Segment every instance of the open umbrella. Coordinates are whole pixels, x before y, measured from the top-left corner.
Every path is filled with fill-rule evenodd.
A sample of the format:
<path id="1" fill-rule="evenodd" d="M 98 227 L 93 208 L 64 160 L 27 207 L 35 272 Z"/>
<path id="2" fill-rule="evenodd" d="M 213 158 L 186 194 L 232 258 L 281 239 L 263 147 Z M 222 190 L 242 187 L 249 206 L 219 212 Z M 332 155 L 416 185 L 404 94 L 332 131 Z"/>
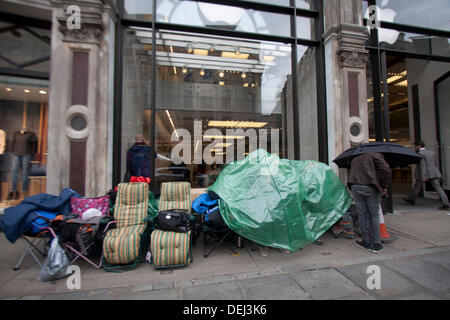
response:
<path id="1" fill-rule="evenodd" d="M 370 152 L 375 152 L 382 153 L 384 156 L 386 161 L 391 168 L 407 166 L 407 165 L 419 163 L 422 158 L 422 156 L 408 148 L 396 143 L 384 142 L 371 142 L 355 146 L 346 150 L 333 161 L 341 168 L 350 168 L 351 160 L 355 157 L 362 154 Z"/>

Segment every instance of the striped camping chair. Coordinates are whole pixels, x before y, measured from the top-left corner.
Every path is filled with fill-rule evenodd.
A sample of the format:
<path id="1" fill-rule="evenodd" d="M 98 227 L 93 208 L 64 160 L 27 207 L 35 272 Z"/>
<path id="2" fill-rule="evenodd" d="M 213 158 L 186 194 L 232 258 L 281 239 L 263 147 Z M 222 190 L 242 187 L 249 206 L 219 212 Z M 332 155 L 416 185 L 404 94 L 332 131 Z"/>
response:
<path id="1" fill-rule="evenodd" d="M 154 268 L 161 268 L 187 265 L 192 260 L 191 251 L 191 231 L 184 233 L 166 231 L 155 229 L 151 235 L 150 247 L 152 256 L 152 263 Z M 173 209 L 186 209 L 191 214 L 190 191 L 191 187 L 189 182 L 167 182 L 162 184 L 159 205 L 159 211 L 163 211 Z"/>
<path id="2" fill-rule="evenodd" d="M 114 210 L 114 217 L 116 221 L 116 228 L 107 231 L 103 243 L 103 253 L 106 262 L 111 265 L 123 265 L 132 263 L 137 261 L 140 254 L 142 239 L 147 227 L 147 223 L 149 191 L 149 185 L 146 183 L 121 183 L 118 187 L 117 195 Z"/>

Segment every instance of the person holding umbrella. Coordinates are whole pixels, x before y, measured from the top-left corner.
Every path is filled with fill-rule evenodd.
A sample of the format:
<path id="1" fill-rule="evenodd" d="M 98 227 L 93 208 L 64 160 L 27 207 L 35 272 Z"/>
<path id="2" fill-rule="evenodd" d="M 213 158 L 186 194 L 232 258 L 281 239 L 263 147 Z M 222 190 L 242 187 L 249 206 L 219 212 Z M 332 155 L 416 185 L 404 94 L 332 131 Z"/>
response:
<path id="1" fill-rule="evenodd" d="M 432 151 L 425 148 L 425 144 L 422 140 L 414 143 L 415 148 L 416 152 L 422 155 L 423 157 L 419 165 L 416 166 L 415 180 L 416 179 L 413 191 L 409 197 L 402 199 L 411 205 L 415 205 L 415 199 L 423 188 L 424 183 L 429 180 L 433 188 L 439 195 L 441 199 L 443 205 L 438 208 L 444 210 L 449 210 L 450 206 L 449 201 L 445 192 L 440 185 L 439 180 L 442 176 L 438 168 L 438 163 L 437 158 L 435 152 Z"/>
<path id="2" fill-rule="evenodd" d="M 362 241 L 357 240 L 355 243 L 359 247 L 370 250 L 375 253 L 381 252 L 383 248 L 380 236 L 379 208 L 381 200 L 381 196 L 386 194 L 391 176 L 391 170 L 382 153 L 376 152 L 368 152 L 357 156 L 352 159 L 350 165 L 350 169 L 348 181 L 348 185 L 352 192 L 358 214 L 358 221 L 361 232 Z"/>

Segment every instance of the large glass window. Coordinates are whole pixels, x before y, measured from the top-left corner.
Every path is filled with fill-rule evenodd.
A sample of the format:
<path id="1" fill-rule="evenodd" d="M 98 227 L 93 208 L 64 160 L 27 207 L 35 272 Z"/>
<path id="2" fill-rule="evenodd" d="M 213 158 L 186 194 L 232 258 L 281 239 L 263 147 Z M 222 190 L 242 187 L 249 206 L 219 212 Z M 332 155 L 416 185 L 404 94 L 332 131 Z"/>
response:
<path id="1" fill-rule="evenodd" d="M 44 192 L 46 187 L 47 130 L 49 81 L 15 77 L 3 75 L 11 71 L 30 75 L 42 78 L 47 78 L 50 70 L 50 30 L 32 27 L 22 24 L 13 24 L 6 22 L 0 22 L 0 180 L 0 201 L 10 201 L 8 205 L 17 203 L 28 196 Z"/>
<path id="2" fill-rule="evenodd" d="M 49 85 L 48 81 L 19 78 L 7 76 L 0 76 L 0 194 L 0 202 L 5 200 L 12 201 L 19 201 L 28 196 L 45 192 L 46 180 L 47 136 L 48 103 Z"/>
<path id="3" fill-rule="evenodd" d="M 379 20 L 389 22 L 422 27 L 435 29 L 450 30 L 450 10 L 448 10 L 449 3 L 448 0 L 429 0 L 425 1 L 421 0 L 376 0 L 377 5 L 380 9 Z"/>
<path id="4" fill-rule="evenodd" d="M 404 32 L 391 29 L 379 28 L 378 31 L 380 46 L 387 49 L 399 50 L 404 51 L 421 54 L 432 55 L 450 56 L 450 39 L 441 37 L 424 35 Z"/>
<path id="5" fill-rule="evenodd" d="M 141 20 L 147 20 L 151 21 L 153 18 L 153 1 L 149 0 L 124 0 L 124 13 L 126 18 Z"/>
<path id="6" fill-rule="evenodd" d="M 190 181 L 193 187 L 207 187 L 213 183 L 222 169 L 228 163 L 242 158 L 259 147 L 283 157 L 293 158 L 293 136 L 291 132 L 295 122 L 292 116 L 292 95 L 291 48 L 288 44 L 166 31 L 158 31 L 156 39 L 156 87 L 155 142 L 156 160 L 155 175 L 157 186 L 165 181 L 182 180 Z M 125 32 L 124 47 L 123 113 L 122 120 L 122 159 L 126 159 L 126 153 L 135 142 L 136 136 L 143 135 L 143 145 L 151 143 L 151 121 L 152 33 L 150 29 L 130 28 Z M 301 91 L 301 114 L 300 118 L 302 129 L 302 154 L 305 159 L 317 159 L 317 150 L 315 76 L 314 49 L 300 46 L 298 70 L 303 76 L 297 89 Z M 126 171 L 125 160 L 122 166 L 122 174 Z"/>
<path id="7" fill-rule="evenodd" d="M 288 15 L 235 7 L 201 2 L 173 0 L 159 0 L 157 10 L 157 21 L 171 23 L 223 29 L 281 36 L 290 36 L 290 18 Z M 307 26 L 308 31 L 312 20 L 308 18 L 301 18 L 301 36 L 307 39 L 311 38 L 311 33 L 306 31 L 302 26 Z"/>
<path id="8" fill-rule="evenodd" d="M 44 72 L 48 73 L 50 70 L 50 30 L 41 29 L 20 25 L 16 25 L 0 21 L 0 68 L 10 68 L 12 69 Z"/>

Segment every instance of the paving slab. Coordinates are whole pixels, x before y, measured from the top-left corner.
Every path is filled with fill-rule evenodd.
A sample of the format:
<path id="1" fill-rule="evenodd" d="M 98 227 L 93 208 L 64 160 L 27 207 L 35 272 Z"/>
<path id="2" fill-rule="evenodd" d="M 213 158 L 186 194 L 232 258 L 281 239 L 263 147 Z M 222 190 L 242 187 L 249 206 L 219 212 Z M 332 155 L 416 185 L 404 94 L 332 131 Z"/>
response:
<path id="1" fill-rule="evenodd" d="M 371 295 L 383 297 L 413 292 L 418 289 L 418 285 L 388 267 L 382 262 L 372 262 L 368 263 L 339 267 L 337 270 L 344 275 L 354 283 Z M 369 289 L 366 282 L 372 273 L 367 273 L 367 268 L 374 265 L 380 267 L 380 289 Z"/>
<path id="2" fill-rule="evenodd" d="M 239 281 L 240 284 L 246 298 L 252 300 L 252 299 L 265 300 L 265 299 L 272 300 L 310 300 L 309 296 L 288 273 L 281 275 L 277 275 L 254 278 Z"/>
<path id="3" fill-rule="evenodd" d="M 415 258 L 408 258 L 406 259 L 394 259 L 389 261 L 385 261 L 385 264 L 390 268 L 396 271 L 409 279 L 430 290 L 450 295 L 450 270 L 446 268 Z"/>
<path id="4" fill-rule="evenodd" d="M 368 294 L 343 275 L 334 269 L 321 269 L 323 270 L 301 271 L 292 275 L 296 282 L 310 295 L 312 299 L 339 299 L 347 297 L 356 297 L 360 296 L 364 297 Z"/>
<path id="5" fill-rule="evenodd" d="M 183 299 L 192 300 L 240 300 L 244 299 L 243 293 L 239 286 L 237 281 L 231 281 L 227 282 L 196 286 L 192 287 L 182 288 L 183 292 Z"/>

